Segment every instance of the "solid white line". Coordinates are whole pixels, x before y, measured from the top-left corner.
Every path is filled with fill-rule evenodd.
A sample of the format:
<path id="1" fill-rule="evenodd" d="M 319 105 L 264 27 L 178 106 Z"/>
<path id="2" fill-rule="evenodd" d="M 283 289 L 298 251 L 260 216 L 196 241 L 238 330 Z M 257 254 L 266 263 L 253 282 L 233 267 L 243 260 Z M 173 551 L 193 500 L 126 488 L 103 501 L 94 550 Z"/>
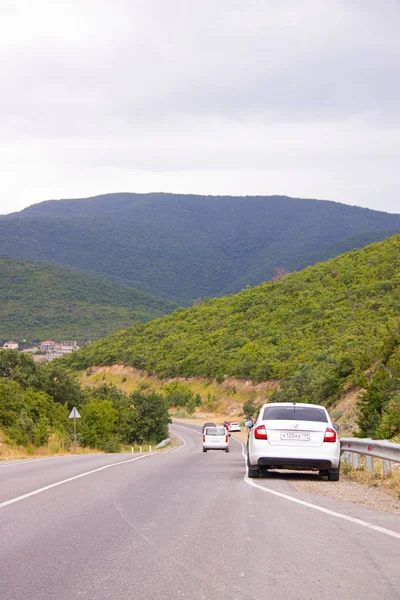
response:
<path id="1" fill-rule="evenodd" d="M 131 459 L 127 460 L 109 464 L 77 475 L 48 485 L 30 492 L 22 495 L 0 503 L 0 509 L 23 500 L 39 494 L 51 489 L 72 481 L 85 477 L 94 473 L 102 471 L 113 467 L 132 462 L 148 457 L 159 455 L 155 453 L 150 453 Z"/>
<path id="2" fill-rule="evenodd" d="M 197 433 L 198 435 L 202 435 L 202 433 L 198 431 L 191 428 L 180 425 L 173 423 L 172 426 L 175 427 L 179 427 L 187 431 L 191 431 Z"/>
<path id="3" fill-rule="evenodd" d="M 330 510 L 325 508 L 293 497 L 277 491 L 266 488 L 256 483 L 248 477 L 247 457 L 244 450 L 244 445 L 239 439 L 232 438 L 242 446 L 242 455 L 245 461 L 246 470 L 244 477 L 244 482 L 249 485 L 264 492 L 290 501 L 318 511 L 353 523 L 395 538 L 400 540 L 400 533 L 387 529 L 347 515 Z"/>
<path id="4" fill-rule="evenodd" d="M 161 453 L 150 453 L 137 457 L 123 461 L 106 465 L 77 475 L 48 485 L 33 491 L 0 503 L 0 509 L 23 500 L 64 484 L 113 467 L 133 462 L 147 457 L 156 456 L 160 456 L 178 451 L 186 445 L 185 441 L 179 434 L 175 434 L 182 440 L 183 444 L 177 448 Z M 38 460 L 45 460 L 43 459 L 35 459 Z"/>
<path id="5" fill-rule="evenodd" d="M 171 453 L 173 453 L 179 450 L 185 446 L 186 446 L 186 442 L 178 433 L 174 432 L 174 436 L 175 435 L 180 438 L 181 442 L 182 440 L 182 445 L 177 448 L 174 449 L 169 451 Z"/>

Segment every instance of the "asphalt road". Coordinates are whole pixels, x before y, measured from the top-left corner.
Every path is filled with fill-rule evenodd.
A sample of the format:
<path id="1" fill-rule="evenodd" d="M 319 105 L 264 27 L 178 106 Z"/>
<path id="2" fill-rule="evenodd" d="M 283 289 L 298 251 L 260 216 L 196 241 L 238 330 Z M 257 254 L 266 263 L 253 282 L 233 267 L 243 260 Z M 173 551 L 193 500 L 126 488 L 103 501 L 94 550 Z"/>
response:
<path id="1" fill-rule="evenodd" d="M 185 444 L 175 451 L 143 456 L 117 455 L 62 457 L 0 466 L 0 598 L 7 600 L 111 600 L 245 599 L 304 600 L 340 598 L 392 600 L 400 598 L 400 517 L 329 499 L 297 493 L 284 478 L 245 480 L 245 466 L 241 445 L 232 438 L 230 453 L 216 452 L 201 453 L 201 437 L 192 426 L 173 425 L 171 429 L 182 437 Z"/>

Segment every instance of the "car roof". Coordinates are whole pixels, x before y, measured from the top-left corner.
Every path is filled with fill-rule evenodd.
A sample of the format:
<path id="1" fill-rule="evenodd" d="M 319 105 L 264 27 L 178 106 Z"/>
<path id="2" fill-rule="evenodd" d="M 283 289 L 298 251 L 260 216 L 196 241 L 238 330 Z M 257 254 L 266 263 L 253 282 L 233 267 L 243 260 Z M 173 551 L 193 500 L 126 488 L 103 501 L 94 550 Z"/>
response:
<path id="1" fill-rule="evenodd" d="M 297 402 L 299 403 L 287 402 L 282 402 L 278 403 L 267 403 L 262 405 L 261 409 L 263 409 L 267 407 L 287 407 L 285 406 L 313 407 L 322 410 L 326 411 L 326 409 L 324 406 L 317 404 L 309 403 Z"/>

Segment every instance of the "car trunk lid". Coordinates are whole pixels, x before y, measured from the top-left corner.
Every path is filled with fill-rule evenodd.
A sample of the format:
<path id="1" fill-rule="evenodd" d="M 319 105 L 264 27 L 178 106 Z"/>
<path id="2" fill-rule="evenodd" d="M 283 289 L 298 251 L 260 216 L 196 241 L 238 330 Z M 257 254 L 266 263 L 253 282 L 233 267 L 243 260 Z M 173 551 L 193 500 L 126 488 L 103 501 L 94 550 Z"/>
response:
<path id="1" fill-rule="evenodd" d="M 317 447 L 322 445 L 327 425 L 326 423 L 311 421 L 277 420 L 264 422 L 266 429 L 268 442 L 273 446 L 296 446 Z"/>

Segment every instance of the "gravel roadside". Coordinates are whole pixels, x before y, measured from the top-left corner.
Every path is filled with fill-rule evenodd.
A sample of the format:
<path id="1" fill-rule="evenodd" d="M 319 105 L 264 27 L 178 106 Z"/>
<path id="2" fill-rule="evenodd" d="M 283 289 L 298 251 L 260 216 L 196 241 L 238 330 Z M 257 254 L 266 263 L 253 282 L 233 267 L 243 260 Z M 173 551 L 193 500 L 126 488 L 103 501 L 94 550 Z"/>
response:
<path id="1" fill-rule="evenodd" d="M 318 476 L 314 476 L 316 480 L 311 479 L 312 476 L 308 476 L 307 479 L 292 479 L 288 482 L 296 491 L 315 495 L 325 496 L 343 501 L 355 503 L 374 510 L 393 513 L 400 514 L 400 500 L 395 498 L 392 494 L 384 489 L 380 489 L 369 485 L 358 483 L 348 479 L 346 475 L 341 475 L 340 482 L 329 482 L 324 480 Z"/>

